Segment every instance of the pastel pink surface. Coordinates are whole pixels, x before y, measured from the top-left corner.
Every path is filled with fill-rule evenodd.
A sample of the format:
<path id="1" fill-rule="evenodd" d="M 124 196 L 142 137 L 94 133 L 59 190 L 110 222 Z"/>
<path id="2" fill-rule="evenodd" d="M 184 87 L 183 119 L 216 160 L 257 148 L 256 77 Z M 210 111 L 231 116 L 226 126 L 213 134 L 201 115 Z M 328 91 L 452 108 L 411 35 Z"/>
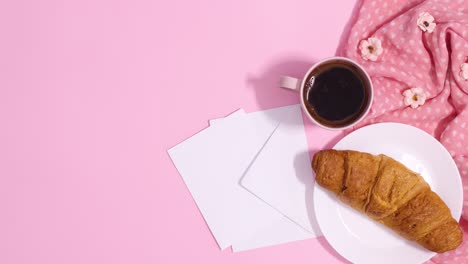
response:
<path id="1" fill-rule="evenodd" d="M 298 103 L 297 94 L 276 88 L 278 77 L 283 74 L 299 77 L 318 59 L 334 55 L 354 6 L 354 1 L 331 0 L 327 1 L 294 0 L 290 1 L 162 1 L 19 1 L 2 1 L 0 5 L 0 30 L 2 34 L 0 53 L 0 186 L 0 263 L 207 263 L 339 263 L 344 262 L 323 239 L 314 239 L 235 254 L 219 250 L 194 202 L 168 156 L 166 150 L 207 126 L 208 119 L 225 115 L 240 107 L 251 111 Z M 340 134 L 319 129 L 305 120 L 311 152 L 333 143 Z"/>

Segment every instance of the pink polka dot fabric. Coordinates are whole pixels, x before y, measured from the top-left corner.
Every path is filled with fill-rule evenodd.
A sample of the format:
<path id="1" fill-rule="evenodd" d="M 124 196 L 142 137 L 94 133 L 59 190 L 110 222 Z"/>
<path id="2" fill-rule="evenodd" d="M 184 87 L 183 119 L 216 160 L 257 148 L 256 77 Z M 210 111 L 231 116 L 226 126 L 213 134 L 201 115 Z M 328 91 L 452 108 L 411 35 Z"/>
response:
<path id="1" fill-rule="evenodd" d="M 436 137 L 449 151 L 455 160 L 460 172 L 464 186 L 464 208 L 462 218 L 468 219 L 468 83 L 460 74 L 462 64 L 468 61 L 468 1 L 460 0 L 417 1 L 413 0 L 362 0 L 347 42 L 342 51 L 343 55 L 359 62 L 368 72 L 372 79 L 375 91 L 373 106 L 367 117 L 356 128 L 377 122 L 398 122 L 413 125 Z M 464 231 L 464 243 L 456 250 L 438 255 L 431 260 L 437 263 L 468 263 L 468 224 L 462 219 L 461 224 Z M 372 37 L 378 38 L 381 42 L 383 50 L 376 61 L 367 60 L 362 57 L 359 47 L 360 41 Z M 414 109 L 404 104 L 403 91 L 416 87 L 422 88 L 427 97 L 424 104 Z M 433 32 L 424 31 L 417 25 L 418 18 L 424 11 L 434 17 L 436 26 Z"/>

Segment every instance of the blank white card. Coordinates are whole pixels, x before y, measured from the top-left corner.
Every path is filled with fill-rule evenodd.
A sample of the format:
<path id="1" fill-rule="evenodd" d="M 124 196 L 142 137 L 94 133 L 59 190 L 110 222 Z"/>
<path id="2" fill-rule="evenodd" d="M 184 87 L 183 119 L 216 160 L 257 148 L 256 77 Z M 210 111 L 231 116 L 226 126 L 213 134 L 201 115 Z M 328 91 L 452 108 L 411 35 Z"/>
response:
<path id="1" fill-rule="evenodd" d="M 297 106 L 291 106 L 246 114 L 242 110 L 238 111 L 226 118 L 211 121 L 212 126 L 204 130 L 168 151 L 173 161 L 191 193 L 221 249 L 225 248 L 231 245 L 234 251 L 240 251 L 314 237 L 317 233 L 311 232 L 293 221 L 271 203 L 255 193 L 254 189 L 248 190 L 239 184 L 245 175 L 251 177 L 250 169 L 259 167 L 255 165 L 265 148 L 271 149 L 268 145 L 280 127 L 282 118 L 292 115 L 296 112 Z M 267 181 L 263 183 L 267 186 L 271 183 Z"/>

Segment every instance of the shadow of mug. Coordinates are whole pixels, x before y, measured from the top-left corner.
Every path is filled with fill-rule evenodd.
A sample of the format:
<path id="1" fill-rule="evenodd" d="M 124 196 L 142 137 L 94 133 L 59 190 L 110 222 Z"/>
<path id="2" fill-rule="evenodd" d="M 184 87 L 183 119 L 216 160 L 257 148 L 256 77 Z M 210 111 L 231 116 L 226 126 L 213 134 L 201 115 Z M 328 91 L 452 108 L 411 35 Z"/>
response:
<path id="1" fill-rule="evenodd" d="M 299 103 L 299 99 L 297 92 L 286 89 L 279 88 L 279 76 L 286 75 L 293 76 L 299 78 L 303 77 L 307 70 L 319 60 L 310 60 L 300 59 L 296 57 L 285 57 L 277 60 L 272 63 L 261 73 L 257 75 L 249 73 L 247 76 L 246 81 L 247 86 L 253 89 L 255 93 L 257 103 L 260 109 L 269 109 L 271 108 Z M 275 119 L 272 115 L 268 117 Z"/>
<path id="2" fill-rule="evenodd" d="M 302 78 L 305 74 L 318 60 L 314 59 L 307 60 L 294 57 L 284 57 L 275 61 L 261 73 L 257 75 L 249 74 L 246 79 L 247 86 L 254 90 L 259 108 L 264 109 L 268 109 L 279 106 L 295 104 L 299 103 L 299 97 L 296 91 L 285 89 L 279 87 L 279 76 L 286 75 L 294 77 Z M 308 152 L 298 153 L 294 160 L 294 165 L 296 172 L 296 176 L 306 187 L 304 197 L 306 204 L 308 217 L 314 229 L 319 229 L 315 217 L 315 213 L 313 203 L 313 184 L 316 174 L 308 175 L 309 179 L 302 178 L 307 176 L 299 172 L 304 160 L 311 161 L 310 157 L 318 151 L 318 149 Z M 337 260 L 346 263 L 348 262 L 334 250 L 324 237 L 318 237 L 317 239 L 321 246 Z M 326 144 L 324 148 L 332 148 L 344 134 L 340 133 Z M 304 117 L 305 126 L 317 126 L 309 121 Z M 273 116 L 268 116 L 276 121 L 281 121 Z"/>
<path id="3" fill-rule="evenodd" d="M 300 103 L 297 92 L 291 90 L 279 88 L 279 82 L 280 76 L 289 76 L 297 78 L 302 78 L 312 66 L 316 64 L 319 60 L 315 58 L 311 59 L 306 59 L 302 56 L 284 56 L 269 64 L 267 68 L 262 72 L 258 74 L 248 73 L 246 79 L 246 85 L 254 90 L 257 103 L 260 109 L 269 109 L 275 107 Z M 339 44 L 336 50 L 336 56 L 344 56 L 344 48 L 351 33 L 352 26 L 357 20 L 359 11 L 363 1 L 358 0 L 351 13 L 350 19 L 346 25 L 340 38 Z M 312 149 L 307 152 L 298 153 L 294 160 L 294 166 L 296 171 L 296 175 L 301 183 L 305 184 L 311 181 L 315 182 L 315 173 L 308 176 L 312 178 L 306 179 L 297 172 L 302 164 L 302 160 L 306 159 L 310 161 L 314 154 L 320 150 L 316 149 Z M 304 198 L 306 202 L 307 212 L 310 221 L 316 221 L 313 203 L 313 192 L 314 186 L 306 187 Z M 337 261 L 344 263 L 351 263 L 338 253 L 332 247 L 322 235 L 316 239 L 326 251 L 330 253 Z M 344 135 L 344 133 L 340 133 L 329 141 L 324 147 L 325 149 L 332 148 Z M 311 122 L 307 122 L 304 126 L 317 126 Z M 269 116 L 273 119 L 276 117 Z M 304 121 L 308 118 L 303 118 Z"/>

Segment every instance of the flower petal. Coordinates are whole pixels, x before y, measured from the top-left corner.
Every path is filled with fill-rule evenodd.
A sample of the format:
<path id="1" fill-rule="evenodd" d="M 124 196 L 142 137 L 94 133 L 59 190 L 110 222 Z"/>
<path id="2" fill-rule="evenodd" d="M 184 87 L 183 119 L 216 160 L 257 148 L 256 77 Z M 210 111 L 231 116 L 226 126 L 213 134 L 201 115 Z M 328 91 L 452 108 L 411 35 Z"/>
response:
<path id="1" fill-rule="evenodd" d="M 466 80 L 468 79 L 468 63 L 462 63 L 460 67 L 460 77 Z"/>
<path id="2" fill-rule="evenodd" d="M 381 46 L 379 49 L 378 47 L 374 53 L 378 56 L 379 56 L 383 53 L 383 49 Z"/>
<path id="3" fill-rule="evenodd" d="M 418 96 L 417 99 L 417 103 L 420 105 L 424 105 L 426 99 L 425 96 Z"/>
<path id="4" fill-rule="evenodd" d="M 361 51 L 364 50 L 368 50 L 368 48 L 370 45 L 370 43 L 366 40 L 361 40 L 359 45 L 359 49 L 360 47 Z"/>
<path id="5" fill-rule="evenodd" d="M 430 33 L 431 33 L 435 30 L 436 24 L 437 23 L 430 23 L 430 24 L 427 28 L 427 32 Z"/>
<path id="6" fill-rule="evenodd" d="M 425 101 L 427 97 L 425 93 L 422 93 L 417 96 L 419 97 L 423 100 Z"/>
<path id="7" fill-rule="evenodd" d="M 462 63 L 461 65 L 461 69 L 464 70 L 468 70 L 468 63 Z"/>
<path id="8" fill-rule="evenodd" d="M 407 106 L 412 104 L 413 102 L 412 98 L 410 97 L 405 97 L 404 100 L 404 104 Z"/>
<path id="9" fill-rule="evenodd" d="M 403 94 L 405 97 L 412 97 L 413 96 L 413 92 L 410 90 L 412 89 L 408 89 L 404 91 Z"/>
<path id="10" fill-rule="evenodd" d="M 417 24 L 419 25 L 423 24 L 424 20 L 425 14 L 427 14 L 427 12 L 423 12 L 421 13 L 420 13 L 418 18 L 417 20 Z"/>
<path id="11" fill-rule="evenodd" d="M 466 71 L 461 71 L 460 73 L 461 77 L 465 80 L 468 80 L 468 71 L 464 70 Z"/>
<path id="12" fill-rule="evenodd" d="M 427 12 L 421 12 L 417 20 L 417 24 L 422 31 L 425 32 L 432 33 L 436 27 L 435 18 Z"/>
<path id="13" fill-rule="evenodd" d="M 433 16 L 426 12 L 426 15 L 424 17 L 426 21 L 430 23 L 434 22 L 435 18 Z"/>
<path id="14" fill-rule="evenodd" d="M 420 29 L 424 32 L 428 31 L 427 30 L 427 28 L 422 24 L 420 24 L 418 25 Z"/>
<path id="15" fill-rule="evenodd" d="M 377 47 L 381 46 L 381 42 L 380 39 L 379 39 L 375 37 L 370 37 L 369 39 L 368 37 L 368 42 L 372 45 L 376 47 Z"/>
<path id="16" fill-rule="evenodd" d="M 376 61 L 378 59 L 378 55 L 371 53 L 370 55 L 369 53 L 368 59 L 372 61 Z"/>
<path id="17" fill-rule="evenodd" d="M 366 60 L 368 59 L 368 57 L 370 54 L 369 48 L 368 48 L 370 44 L 369 43 L 367 40 L 361 40 L 360 45 L 359 43 L 359 48 L 361 53 L 361 57 Z"/>
<path id="18" fill-rule="evenodd" d="M 359 48 L 361 53 L 361 57 L 366 60 L 377 61 L 378 57 L 382 52 L 382 47 L 380 39 L 379 39 L 375 37 L 371 37 L 366 40 L 361 40 L 359 44 Z M 372 49 L 369 48 L 372 47 Z"/>

